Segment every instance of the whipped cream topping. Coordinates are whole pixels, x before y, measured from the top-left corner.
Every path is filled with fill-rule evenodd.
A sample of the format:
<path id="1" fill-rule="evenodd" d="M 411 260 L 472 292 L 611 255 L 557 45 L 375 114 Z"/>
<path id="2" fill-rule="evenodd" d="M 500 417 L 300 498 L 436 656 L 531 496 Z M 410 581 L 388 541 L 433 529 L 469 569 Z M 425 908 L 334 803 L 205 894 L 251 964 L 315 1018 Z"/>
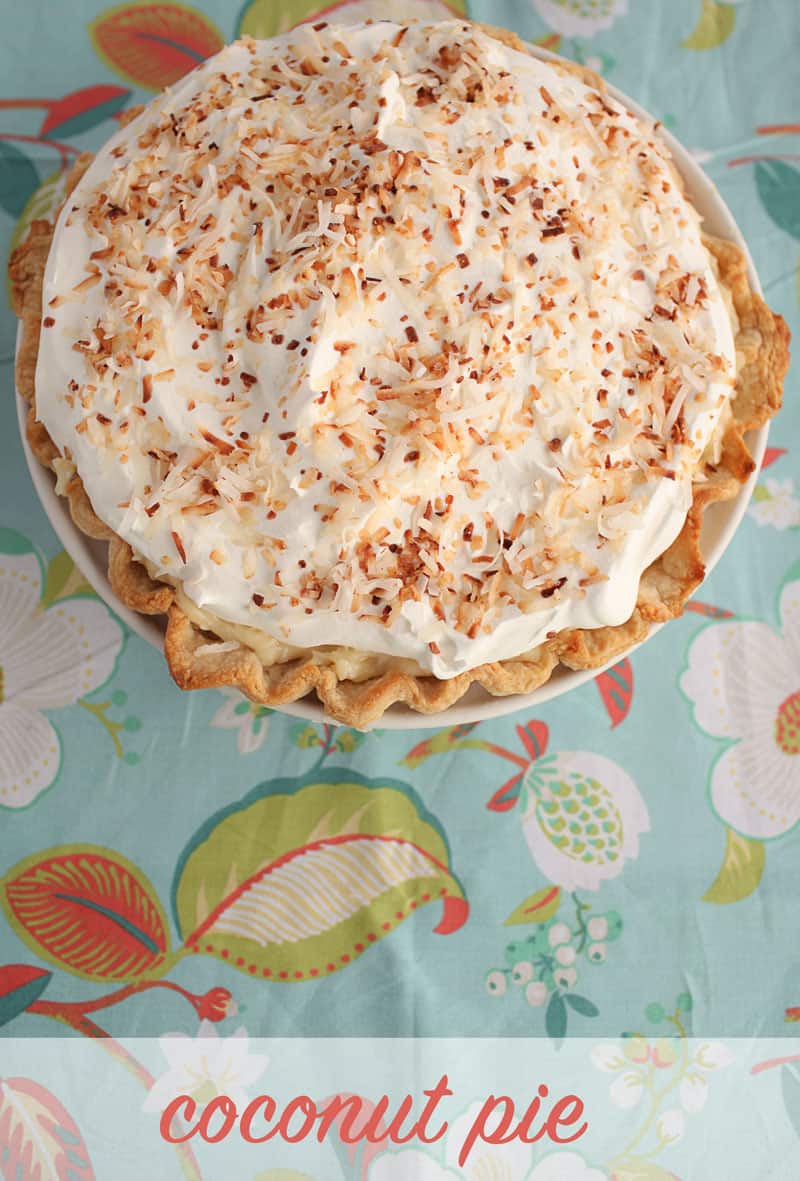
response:
<path id="1" fill-rule="evenodd" d="M 277 660 L 329 645 L 405 658 L 440 677 L 527 652 L 564 628 L 622 624 L 632 613 L 642 572 L 677 537 L 691 503 L 692 484 L 736 380 L 732 327 L 699 225 L 657 132 L 572 73 L 516 51 L 467 22 L 339 27 L 320 21 L 267 42 L 235 42 L 156 99 L 99 153 L 61 212 L 47 268 L 36 388 L 38 414 L 62 452 L 75 463 L 97 514 L 199 610 L 266 635 Z"/>

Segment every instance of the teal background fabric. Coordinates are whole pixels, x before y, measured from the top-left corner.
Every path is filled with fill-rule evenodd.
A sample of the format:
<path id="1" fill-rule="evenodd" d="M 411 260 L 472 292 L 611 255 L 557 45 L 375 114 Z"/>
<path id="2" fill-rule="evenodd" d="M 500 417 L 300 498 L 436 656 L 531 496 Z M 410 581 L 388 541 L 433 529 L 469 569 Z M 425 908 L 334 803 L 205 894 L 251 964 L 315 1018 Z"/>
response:
<path id="1" fill-rule="evenodd" d="M 793 1034 L 800 1011 L 798 924 L 800 831 L 800 392 L 794 368 L 752 505 L 732 545 L 689 611 L 601 680 L 540 707 L 465 731 L 355 732 L 307 725 L 216 691 L 182 695 L 172 683 L 161 656 L 115 621 L 65 558 L 34 493 L 18 441 L 12 367 L 15 321 L 3 293 L 0 297 L 0 862 L 0 965 L 22 965 L 0 985 L 2 1032 L 24 1038 L 87 1031 L 86 1019 L 116 1037 L 196 1031 L 201 1017 L 263 1036 L 619 1036 L 625 1033 L 772 1036 Z M 798 334 L 800 238 L 800 14 L 794 1 L 630 0 L 473 0 L 469 12 L 589 64 L 651 111 L 695 153 L 729 204 L 753 252 L 768 301 Z M 156 86 L 254 21 L 285 21 L 304 4 L 128 5 L 116 10 L 85 0 L 66 5 L 33 0 L 6 10 L 0 53 L 0 234 L 5 252 L 36 208 L 36 188 L 79 150 L 96 148 L 114 130 L 114 114 L 153 93 L 139 84 L 132 39 L 167 21 L 155 54 Z M 300 943 L 284 982 L 261 953 L 222 956 L 219 940 L 194 939 L 186 906 L 233 905 L 222 875 L 237 881 L 241 848 L 253 855 L 253 833 L 288 825 L 279 799 L 305 791 L 309 815 L 322 822 L 315 785 L 347 782 L 355 810 L 374 803 L 386 832 L 422 845 L 430 870 L 406 883 L 369 941 L 362 925 L 331 927 L 320 962 Z M 554 800 L 578 826 L 566 853 L 554 851 L 543 803 Z M 576 846 L 599 826 L 608 837 L 588 871 L 576 869 Z M 210 820 L 227 807 L 242 818 L 230 839 Z M 132 24 L 108 32 L 109 11 L 128 13 Z M 734 788 L 743 774 L 757 802 L 749 805 Z M 179 906 L 169 903 L 177 879 Z"/>

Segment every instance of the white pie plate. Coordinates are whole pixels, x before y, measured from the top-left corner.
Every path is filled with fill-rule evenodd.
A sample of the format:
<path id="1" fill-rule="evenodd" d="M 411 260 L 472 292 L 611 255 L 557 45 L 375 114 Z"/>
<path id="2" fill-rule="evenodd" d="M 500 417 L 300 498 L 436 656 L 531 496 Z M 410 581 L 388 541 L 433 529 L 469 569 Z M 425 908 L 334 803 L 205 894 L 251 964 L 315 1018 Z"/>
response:
<path id="1" fill-rule="evenodd" d="M 30 451 L 25 434 L 26 404 L 17 396 L 18 420 L 26 459 L 37 494 L 55 532 L 97 593 L 134 632 L 158 649 L 163 649 L 164 618 L 140 615 L 123 606 L 115 596 L 107 577 L 107 545 L 88 538 L 73 525 L 65 500 L 55 494 L 52 474 L 40 466 Z M 532 693 L 498 697 L 491 696 L 479 686 L 473 686 L 459 702 L 438 714 L 423 715 L 398 704 L 391 707 L 377 723 L 380 729 L 430 729 L 486 720 L 533 708 L 576 687 L 597 676 L 602 669 L 574 671 L 558 666 L 548 682 Z M 668 131 L 661 129 L 660 135 L 667 144 L 686 185 L 687 192 L 704 219 L 705 229 L 713 235 L 735 242 L 746 254 L 751 287 L 761 295 L 762 291 L 755 267 L 742 235 L 722 197 L 694 159 Z M 735 499 L 712 505 L 705 514 L 700 545 L 708 574 L 722 557 L 747 509 L 766 446 L 768 433 L 767 425 L 745 437 L 757 466 Z M 315 722 L 331 721 L 313 694 L 303 700 L 277 707 L 284 713 Z M 610 84 L 607 88 L 614 97 L 642 119 L 653 119 L 644 109 Z M 545 60 L 562 60 L 542 47 L 531 46 L 532 53 Z M 653 626 L 642 644 L 659 629 Z"/>

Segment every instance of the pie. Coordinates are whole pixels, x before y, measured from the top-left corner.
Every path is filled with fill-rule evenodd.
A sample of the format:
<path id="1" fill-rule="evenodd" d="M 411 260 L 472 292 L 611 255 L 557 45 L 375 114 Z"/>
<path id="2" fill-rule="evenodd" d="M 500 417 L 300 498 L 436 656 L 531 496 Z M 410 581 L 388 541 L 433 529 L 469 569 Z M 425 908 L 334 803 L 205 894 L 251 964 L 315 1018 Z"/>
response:
<path id="1" fill-rule="evenodd" d="M 109 541 L 109 580 L 121 601 L 140 612 L 167 615 L 165 658 L 181 688 L 235 685 L 254 701 L 279 706 L 315 691 L 331 718 L 357 727 L 372 724 L 396 701 L 424 714 L 444 710 L 476 683 L 493 696 L 531 692 L 558 666 L 598 668 L 643 638 L 652 624 L 677 616 L 705 573 L 698 539 L 706 506 L 736 494 L 754 466 L 743 437 L 778 410 L 788 357 L 787 327 L 749 287 L 744 256 L 734 244 L 707 238 L 657 128 L 629 113 L 587 70 L 534 57 L 515 36 L 466 21 L 339 26 L 320 20 L 268 41 L 236 41 L 136 113 L 95 156 L 77 161 L 56 223 L 37 221 L 11 261 L 12 282 L 23 329 L 17 386 L 30 403 L 29 439 L 86 534 Z"/>

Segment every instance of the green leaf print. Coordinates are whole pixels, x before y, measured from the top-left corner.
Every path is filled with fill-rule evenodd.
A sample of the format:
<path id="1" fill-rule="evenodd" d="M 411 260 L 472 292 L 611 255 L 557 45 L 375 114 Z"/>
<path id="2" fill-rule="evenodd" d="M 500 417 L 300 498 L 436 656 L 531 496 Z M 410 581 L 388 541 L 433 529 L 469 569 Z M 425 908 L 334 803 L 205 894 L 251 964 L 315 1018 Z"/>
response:
<path id="1" fill-rule="evenodd" d="M 755 165 L 756 183 L 760 199 L 770 217 L 779 227 L 800 241 L 800 169 L 794 166 L 778 160 L 760 160 Z"/>
<path id="2" fill-rule="evenodd" d="M 554 992 L 551 997 L 547 1009 L 545 1019 L 545 1027 L 548 1035 L 555 1043 L 560 1043 L 566 1034 L 567 1024 L 567 1010 L 564 998 L 560 993 Z"/>
<path id="3" fill-rule="evenodd" d="M 564 999 L 567 1004 L 576 1012 L 582 1016 L 589 1018 L 593 1018 L 599 1016 L 599 1010 L 595 1004 L 584 997 L 576 994 L 565 994 Z"/>
<path id="4" fill-rule="evenodd" d="M 28 198 L 11 233 L 8 246 L 9 256 L 26 236 L 33 221 L 40 218 L 49 219 L 54 212 L 63 195 L 65 173 L 60 169 L 56 169 L 43 180 Z M 8 299 L 11 303 L 11 283 L 7 268 L 5 279 Z"/>
<path id="5" fill-rule="evenodd" d="M 683 47 L 698 50 L 709 50 L 721 45 L 731 34 L 735 26 L 736 10 L 728 4 L 719 3 L 714 0 L 702 0 L 702 7 L 698 21 L 691 35 L 682 42 Z"/>
<path id="6" fill-rule="evenodd" d="M 8 1023 L 22 1012 L 42 994 L 52 977 L 52 973 L 46 970 L 28 965 L 13 964 L 0 967 L 0 1026 Z"/>
<path id="7" fill-rule="evenodd" d="M 336 21 L 338 10 L 348 8 L 353 0 L 341 0 L 337 3 L 327 3 L 323 0 L 246 0 L 241 10 L 237 24 L 237 36 L 249 35 L 255 38 L 268 38 L 287 31 L 318 13 L 321 20 Z M 449 11 L 453 16 L 465 13 L 465 0 L 444 0 L 437 18 L 443 20 Z M 404 14 L 402 7 L 395 3 L 388 7 L 385 12 L 386 19 L 402 19 Z M 359 4 L 352 14 L 342 14 L 352 23 L 356 20 L 364 19 L 364 12 L 358 13 Z"/>
<path id="8" fill-rule="evenodd" d="M 29 540 L 15 530 L 8 528 L 0 528 L 0 554 L 13 555 L 21 555 L 33 552 L 33 545 Z"/>
<path id="9" fill-rule="evenodd" d="M 557 913 L 561 900 L 561 892 L 559 887 L 549 886 L 535 892 L 518 905 L 505 921 L 506 926 L 536 923 L 545 923 Z"/>
<path id="10" fill-rule="evenodd" d="M 765 849 L 763 843 L 740 835 L 728 828 L 723 864 L 714 882 L 703 897 L 703 901 L 719 904 L 735 903 L 748 897 L 759 886 L 765 865 Z"/>
<path id="11" fill-rule="evenodd" d="M 298 781 L 280 780 L 260 784 L 245 799 L 212 817 L 193 838 L 181 859 L 174 878 L 173 901 L 176 921 L 188 951 L 217 956 L 244 972 L 279 981 L 303 981 L 342 969 L 424 904 L 440 899 L 445 911 L 436 933 L 449 934 L 463 924 L 469 911 L 460 884 L 451 872 L 449 849 L 441 828 L 410 789 L 392 780 L 369 781 L 353 772 L 324 770 Z"/>
<path id="12" fill-rule="evenodd" d="M 51 103 L 45 120 L 40 130 L 40 135 L 45 138 L 66 138 L 85 133 L 117 114 L 125 107 L 131 95 L 131 90 L 109 85 L 96 85 L 74 91 Z"/>
<path id="13" fill-rule="evenodd" d="M 781 1085 L 784 1104 L 787 1115 L 798 1136 L 800 1136 L 800 1072 L 797 1064 L 783 1065 L 781 1072 Z"/>
<path id="14" fill-rule="evenodd" d="M 39 175 L 35 167 L 25 154 L 14 145 L 0 139 L 0 207 L 8 214 L 15 218 L 20 217 L 30 196 L 39 185 Z"/>
<path id="15" fill-rule="evenodd" d="M 41 600 L 41 607 L 45 609 L 60 599 L 78 594 L 94 594 L 93 590 L 76 566 L 70 555 L 63 551 L 58 554 L 48 563 Z"/>

